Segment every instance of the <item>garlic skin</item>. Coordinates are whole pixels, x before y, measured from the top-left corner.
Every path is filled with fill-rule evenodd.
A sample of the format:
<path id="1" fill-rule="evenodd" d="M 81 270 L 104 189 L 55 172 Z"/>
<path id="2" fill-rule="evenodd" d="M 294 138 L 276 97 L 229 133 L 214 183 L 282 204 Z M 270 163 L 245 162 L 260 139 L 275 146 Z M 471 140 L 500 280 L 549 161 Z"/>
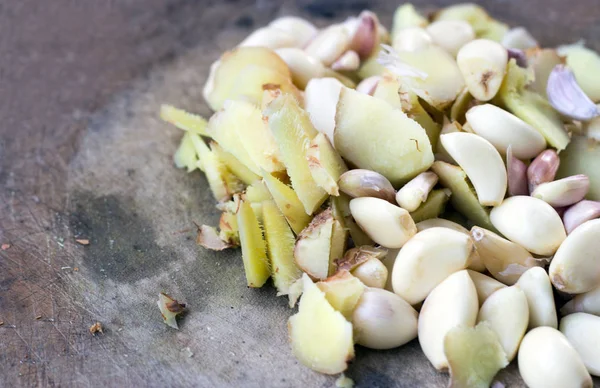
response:
<path id="1" fill-rule="evenodd" d="M 440 140 L 444 148 L 465 172 L 471 181 L 477 194 L 480 204 L 488 206 L 496 206 L 500 204 L 504 198 L 507 188 L 507 172 L 501 156 L 491 143 L 478 135 L 468 133 L 458 132 L 441 135 Z"/>
<path id="2" fill-rule="evenodd" d="M 395 191 L 389 180 L 379 173 L 370 170 L 362 169 L 354 169 L 346 172 L 340 176 L 338 183 L 340 190 L 351 197 L 355 198 L 360 197 L 373 197 L 382 199 L 395 204 Z"/>
<path id="3" fill-rule="evenodd" d="M 557 65 L 552 71 L 549 76 L 546 90 L 549 102 L 556 110 L 566 116 L 575 120 L 586 121 L 590 120 L 600 115 L 600 111 L 593 101 L 589 98 L 578 84 L 572 71 L 564 65 Z"/>
<path id="4" fill-rule="evenodd" d="M 488 276 L 478 272 L 471 270 L 467 270 L 473 282 L 476 289 L 479 303 L 480 307 L 494 292 L 507 287 L 506 285 Z"/>
<path id="5" fill-rule="evenodd" d="M 535 157 L 546 148 L 546 141 L 540 133 L 528 124 L 514 115 L 494 105 L 488 104 L 474 106 L 466 112 L 466 119 L 475 133 L 489 141 L 502 155 L 506 155 L 508 146 L 511 146 L 513 154 L 517 159 L 530 159 Z"/>
<path id="6" fill-rule="evenodd" d="M 359 265 L 351 271 L 352 274 L 368 287 L 383 289 L 384 288 L 388 278 L 388 268 L 378 259 L 372 258 Z"/>
<path id="7" fill-rule="evenodd" d="M 506 32 L 501 42 L 504 47 L 512 49 L 516 49 L 525 50 L 535 48 L 539 46 L 538 42 L 535 39 L 524 27 L 515 27 Z"/>
<path id="8" fill-rule="evenodd" d="M 478 323 L 483 322 L 488 322 L 499 338 L 509 361 L 515 357 L 520 343 L 527 329 L 529 318 L 529 312 L 527 299 L 524 292 L 518 287 L 507 287 L 497 291 L 487 298 L 481 307 L 478 317 Z"/>
<path id="9" fill-rule="evenodd" d="M 530 192 L 533 192 L 537 186 L 543 183 L 550 182 L 554 180 L 560 164 L 560 158 L 554 149 L 547 149 L 539 154 L 530 164 L 527 170 L 528 183 Z"/>
<path id="10" fill-rule="evenodd" d="M 566 233 L 560 217 L 554 208 L 542 200 L 533 197 L 523 196 L 516 196 L 505 199 L 499 206 L 492 209 L 490 216 L 493 226 L 512 242 L 520 245 L 528 251 L 538 255 L 547 256 L 554 254 L 566 237 Z"/>
<path id="11" fill-rule="evenodd" d="M 554 328 L 558 328 L 558 320 L 551 282 L 545 270 L 541 267 L 534 267 L 523 273 L 516 284 L 524 292 L 527 299 L 529 311 L 529 320 L 528 329 L 531 329 L 542 326 L 546 326 Z"/>
<path id="12" fill-rule="evenodd" d="M 267 27 L 263 27 L 254 31 L 239 44 L 240 47 L 265 47 L 271 49 L 275 49 L 287 47 L 296 47 L 297 43 L 295 36 L 286 31 L 279 29 Z"/>
<path id="13" fill-rule="evenodd" d="M 420 174 L 405 185 L 396 193 L 396 201 L 399 206 L 410 212 L 415 211 L 421 204 L 427 200 L 429 193 L 438 182 L 438 177 L 435 173 L 427 171 Z"/>
<path id="14" fill-rule="evenodd" d="M 362 295 L 352 315 L 352 320 L 354 331 L 355 343 L 373 349 L 390 349 L 401 346 L 417 337 L 417 321 L 418 315 L 417 311 L 399 296 L 391 292 L 376 288 L 368 288 Z"/>
<path id="15" fill-rule="evenodd" d="M 528 181 L 527 176 L 527 165 L 519 159 L 514 156 L 512 152 L 512 146 L 508 146 L 506 154 L 507 173 L 508 185 L 508 196 L 525 195 L 529 195 Z"/>
<path id="16" fill-rule="evenodd" d="M 563 306 L 560 311 L 563 316 L 578 312 L 582 312 L 600 316 L 600 286 L 599 286 L 585 293 L 579 294 L 577 295 Z"/>
<path id="17" fill-rule="evenodd" d="M 410 239 L 416 234 L 416 226 L 409 213 L 405 210 L 379 198 L 364 197 L 350 200 L 350 210 L 352 215 L 356 222 L 367 235 L 375 242 L 387 248 L 400 248 Z"/>
<path id="18" fill-rule="evenodd" d="M 526 385 L 531 388 L 559 388 L 570 387 L 593 388 L 593 382 L 581 358 L 565 336 L 558 330 L 548 327 L 539 327 L 527 333 L 521 343 L 518 356 L 519 371 Z"/>
<path id="19" fill-rule="evenodd" d="M 594 376 L 600 376 L 600 346 L 597 345 L 600 343 L 600 317 L 594 315 L 583 313 L 574 313 L 562 319 L 560 325 L 560 331 L 565 335 L 569 342 L 575 349 L 581 358 L 589 373 Z"/>
<path id="20" fill-rule="evenodd" d="M 393 49 L 397 51 L 405 51 L 412 52 L 421 50 L 430 47 L 433 43 L 432 39 L 425 29 L 420 27 L 408 27 L 401 30 L 393 36 L 392 43 Z"/>
<path id="21" fill-rule="evenodd" d="M 333 78 L 315 78 L 308 81 L 305 91 L 305 111 L 309 114 L 311 122 L 318 131 L 324 133 L 328 138 L 332 145 L 334 145 L 334 135 L 336 106 L 338 102 L 340 91 L 344 86 L 341 82 Z"/>
<path id="22" fill-rule="evenodd" d="M 437 370 L 444 370 L 448 368 L 448 361 L 444 352 L 444 339 L 447 333 L 453 328 L 459 326 L 471 327 L 475 326 L 478 310 L 478 303 L 476 289 L 467 271 L 463 270 L 450 275 L 431 292 L 421 308 L 418 323 L 418 340 L 425 355 Z"/>
<path id="23" fill-rule="evenodd" d="M 320 60 L 325 66 L 329 66 L 334 63 L 336 59 L 340 57 L 349 48 L 352 38 L 347 31 L 342 25 L 333 25 L 321 31 L 305 48 L 306 53 Z"/>
<path id="24" fill-rule="evenodd" d="M 550 278 L 555 288 L 560 291 L 573 294 L 578 294 L 587 292 L 597 287 L 600 282 L 600 262 L 599 258 L 600 252 L 600 219 L 587 221 L 572 232 L 559 247 L 550 264 L 549 271 Z"/>
<path id="25" fill-rule="evenodd" d="M 295 38 L 295 47 L 303 48 L 317 35 L 318 29 L 311 23 L 303 18 L 291 16 L 284 16 L 286 17 L 281 17 L 274 20 L 269 24 L 269 27 L 286 32 Z"/>
<path id="26" fill-rule="evenodd" d="M 459 50 L 467 43 L 475 39 L 475 32 L 469 23 L 461 20 L 442 20 L 431 23 L 426 29 L 427 33 L 430 35 L 433 42 L 444 49 L 453 56 L 456 57 Z"/>
<path id="27" fill-rule="evenodd" d="M 508 55 L 507 50 L 498 43 L 487 39 L 478 39 L 465 44 L 459 51 L 457 55 L 457 63 L 463 77 L 470 93 L 478 100 L 483 101 L 489 101 L 496 95 L 502 83 L 505 74 L 508 61 Z"/>
<path id="28" fill-rule="evenodd" d="M 590 182 L 587 176 L 581 174 L 549 182 L 540 184 L 536 188 L 531 194 L 531 196 L 541 199 L 548 203 L 555 208 L 568 206 L 579 202 L 586 196 L 589 190 Z"/>
<path id="29" fill-rule="evenodd" d="M 473 249 L 473 244 L 468 235 L 446 228 L 436 228 L 427 229 L 418 233 L 405 244 L 400 251 L 395 261 L 392 273 L 392 283 L 394 292 L 412 305 L 423 301 L 432 290 L 447 277 L 451 274 L 466 268 L 469 264 L 468 260 Z"/>

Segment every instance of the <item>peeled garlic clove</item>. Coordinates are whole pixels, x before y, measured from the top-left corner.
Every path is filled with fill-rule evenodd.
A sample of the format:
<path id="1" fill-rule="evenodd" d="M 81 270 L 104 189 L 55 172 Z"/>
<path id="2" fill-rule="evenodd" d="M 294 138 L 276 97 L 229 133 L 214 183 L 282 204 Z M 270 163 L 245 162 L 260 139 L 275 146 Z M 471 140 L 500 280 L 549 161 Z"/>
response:
<path id="1" fill-rule="evenodd" d="M 490 231 L 480 227 L 474 226 L 471 230 L 472 239 L 479 254 L 488 271 L 498 280 L 508 285 L 512 285 L 516 283 L 522 274 L 529 269 L 539 265 L 538 261 L 525 249 L 519 245 L 505 239 Z"/>
<path id="2" fill-rule="evenodd" d="M 368 287 L 377 288 L 384 288 L 388 278 L 388 268 L 378 259 L 372 258 L 354 268 L 351 273 Z"/>
<path id="3" fill-rule="evenodd" d="M 527 165 L 512 154 L 512 145 L 507 148 L 506 160 L 507 166 L 508 192 L 508 196 L 525 195 L 529 195 L 528 181 L 527 176 Z"/>
<path id="4" fill-rule="evenodd" d="M 338 183 L 341 191 L 354 198 L 361 197 L 371 197 L 380 198 L 395 204 L 395 191 L 389 180 L 379 173 L 373 171 L 362 169 L 353 169 L 355 170 L 350 170 L 340 176 Z"/>
<path id="5" fill-rule="evenodd" d="M 398 347 L 416 338 L 417 334 L 417 311 L 399 296 L 391 292 L 376 288 L 369 288 L 362 295 L 354 311 L 352 318 L 355 342 L 360 345 L 373 349 L 389 349 Z"/>
<path id="6" fill-rule="evenodd" d="M 523 27 L 515 27 L 506 32 L 501 42 L 504 47 L 508 48 L 519 49 L 524 50 L 539 47 L 538 43 L 532 35 Z"/>
<path id="7" fill-rule="evenodd" d="M 572 71 L 563 65 L 557 65 L 552 71 L 548 79 L 547 90 L 548 99 L 551 105 L 560 113 L 575 120 L 586 121 L 598 116 L 600 116 L 600 110 L 584 92 L 578 84 Z"/>
<path id="8" fill-rule="evenodd" d="M 505 199 L 499 206 L 492 209 L 490 216 L 493 226 L 508 239 L 524 248 L 528 251 L 538 255 L 548 256 L 554 254 L 566 237 L 566 233 L 561 220 L 555 209 L 545 202 L 536 198 L 525 196 L 516 196 Z"/>
<path id="9" fill-rule="evenodd" d="M 424 353 L 435 368 L 439 370 L 447 369 L 449 365 L 444 350 L 444 339 L 449 331 L 456 327 L 473 327 L 476 322 L 478 310 L 478 303 L 476 289 L 467 271 L 459 271 L 449 276 L 434 289 L 429 295 L 421 308 L 418 323 L 418 339 Z"/>
<path id="10" fill-rule="evenodd" d="M 318 29 L 313 24 L 302 18 L 290 16 L 285 16 L 274 20 L 269 25 L 269 27 L 287 32 L 295 38 L 295 47 L 303 48 L 317 35 Z"/>
<path id="11" fill-rule="evenodd" d="M 267 27 L 257 29 L 239 44 L 240 47 L 264 47 L 272 49 L 276 49 L 286 47 L 295 47 L 297 43 L 296 38 L 288 32 L 279 29 Z"/>
<path id="12" fill-rule="evenodd" d="M 476 289 L 479 303 L 480 307 L 486 301 L 488 297 L 498 290 L 506 287 L 506 285 L 488 276 L 478 272 L 471 270 L 467 270 L 473 282 Z"/>
<path id="13" fill-rule="evenodd" d="M 524 292 L 527 299 L 529 311 L 529 321 L 528 328 L 531 329 L 541 326 L 548 326 L 554 328 L 558 327 L 557 315 L 551 282 L 545 270 L 541 267 L 534 267 L 523 273 L 516 284 Z"/>
<path id="14" fill-rule="evenodd" d="M 369 237 L 378 244 L 388 248 L 400 248 L 412 237 L 416 234 L 416 226 L 409 213 L 405 210 L 379 198 L 366 197 L 362 198 L 355 198 L 350 201 L 350 210 L 352 215 L 356 222 Z"/>
<path id="15" fill-rule="evenodd" d="M 356 52 L 360 59 L 366 59 L 372 54 L 378 41 L 378 36 L 379 32 L 378 30 L 379 22 L 377 17 L 372 11 L 363 11 L 359 16 L 357 25 L 352 36 L 352 40 L 350 44 L 350 49 Z"/>
<path id="16" fill-rule="evenodd" d="M 410 52 L 417 51 L 430 47 L 433 43 L 431 36 L 428 34 L 426 30 L 420 27 L 409 27 L 403 29 L 393 36 L 392 43 L 392 47 L 397 51 L 406 51 Z"/>
<path id="17" fill-rule="evenodd" d="M 528 168 L 527 173 L 529 185 L 529 191 L 533 192 L 537 186 L 543 183 L 550 182 L 554 180 L 560 164 L 560 159 L 555 150 L 547 149 L 539 154 L 531 163 Z"/>
<path id="18" fill-rule="evenodd" d="M 492 104 L 485 104 L 473 107 L 466 112 L 466 119 L 475 133 L 487 140 L 503 155 L 505 155 L 509 146 L 512 146 L 512 151 L 514 156 L 519 159 L 530 159 L 536 156 L 546 148 L 546 142 L 543 136 L 536 130 L 528 124 L 514 115 Z"/>
<path id="19" fill-rule="evenodd" d="M 375 246 L 365 245 L 364 246 L 354 247 L 345 252 L 343 257 L 334 261 L 337 271 L 343 270 L 352 271 L 360 265 L 372 259 L 384 259 L 388 253 L 388 249 L 373 247 Z"/>
<path id="20" fill-rule="evenodd" d="M 502 83 L 505 74 L 508 61 L 508 55 L 507 50 L 498 43 L 487 39 L 478 39 L 468 43 L 461 48 L 457 55 L 457 64 L 463 76 L 470 93 L 477 99 L 481 101 L 489 101 L 496 95 Z"/>
<path id="21" fill-rule="evenodd" d="M 340 56 L 331 66 L 332 69 L 338 71 L 354 71 L 358 69 L 360 65 L 360 59 L 358 55 L 355 51 L 349 50 Z"/>
<path id="22" fill-rule="evenodd" d="M 333 25 L 323 30 L 311 41 L 305 49 L 308 54 L 317 58 L 326 66 L 330 66 L 338 58 L 349 48 L 351 41 L 351 37 L 343 26 L 339 25 Z"/>
<path id="23" fill-rule="evenodd" d="M 309 81 L 314 78 L 320 78 L 324 76 L 325 72 L 325 68 L 319 60 L 309 55 L 300 48 L 281 48 L 274 51 L 278 54 L 278 55 L 288 66 L 290 70 L 294 84 L 300 88 L 305 89 Z"/>
<path id="24" fill-rule="evenodd" d="M 581 358 L 587 369 L 590 374 L 596 376 L 600 376 L 600 346 L 597 345 L 600 343 L 600 317 L 589 314 L 581 313 L 574 313 L 562 319 L 560 325 L 560 330 L 566 337 L 569 342 L 575 349 Z"/>
<path id="25" fill-rule="evenodd" d="M 357 85 L 356 90 L 362 93 L 370 95 L 373 95 L 381 78 L 381 76 L 372 76 L 364 79 Z"/>
<path id="26" fill-rule="evenodd" d="M 600 317 L 600 286 L 592 290 L 585 293 L 579 294 L 577 295 L 563 306 L 560 311 L 563 316 L 577 312 L 582 312 L 596 315 Z"/>
<path id="27" fill-rule="evenodd" d="M 493 206 L 499 205 L 502 201 L 505 195 L 507 187 L 507 173 L 502 158 L 498 152 L 490 142 L 477 135 L 466 133 L 451 133 L 440 136 L 441 143 L 446 150 L 465 172 L 471 181 L 477 194 L 479 201 L 482 205 Z"/>
<path id="28" fill-rule="evenodd" d="M 445 219 L 439 218 L 432 218 L 425 220 L 418 223 L 416 225 L 418 232 L 428 229 L 436 227 L 442 227 L 451 229 L 457 231 L 466 235 L 470 236 L 469 230 L 465 228 L 461 225 L 457 223 Z M 479 272 L 484 272 L 486 268 L 478 253 L 476 249 L 473 249 L 470 256 L 468 269 Z"/>
<path id="29" fill-rule="evenodd" d="M 562 207 L 571 205 L 582 200 L 588 192 L 590 183 L 587 176 L 581 174 L 549 182 L 540 184 L 536 188 L 531 194 L 531 196 L 541 199 L 548 203 L 554 207 Z"/>
<path id="30" fill-rule="evenodd" d="M 475 39 L 475 32 L 469 23 L 459 20 L 443 20 L 439 21 L 436 21 L 427 26 L 426 31 L 430 35 L 433 42 L 444 49 L 449 53 L 455 57 L 462 46 Z"/>
<path id="31" fill-rule="evenodd" d="M 340 91 L 344 86 L 337 80 L 333 78 L 316 78 L 309 80 L 305 90 L 305 111 L 309 114 L 311 122 L 318 131 L 324 133 L 328 138 L 332 145 L 334 145 L 334 135 L 336 106 L 338 102 Z"/>
<path id="32" fill-rule="evenodd" d="M 600 219 L 587 221 L 572 232 L 559 247 L 550 265 L 549 271 L 550 279 L 557 290 L 568 293 L 575 294 L 587 292 L 597 287 L 600 282 Z"/>
<path id="33" fill-rule="evenodd" d="M 466 268 L 474 245 L 468 235 L 446 228 L 435 228 L 427 229 L 418 233 L 405 244 L 400 251 L 395 261 L 392 273 L 392 283 L 394 292 L 412 305 L 423 301 L 431 291 L 447 277 L 451 274 Z"/>
<path id="34" fill-rule="evenodd" d="M 519 371 L 526 385 L 531 388 L 559 388 L 570 387 L 593 388 L 593 382 L 581 358 L 565 336 L 558 330 L 548 327 L 539 327 L 529 332 L 523 339 L 519 350 L 518 361 Z"/>
<path id="35" fill-rule="evenodd" d="M 512 361 L 516 354 L 521 340 L 525 334 L 528 325 L 529 315 L 528 304 L 527 299 L 523 291 L 517 287 L 506 287 L 497 291 L 487 298 L 481 307 L 478 317 L 478 322 L 488 322 L 498 336 L 509 361 Z"/>
<path id="36" fill-rule="evenodd" d="M 396 200 L 399 206 L 410 212 L 415 211 L 421 204 L 427 200 L 429 193 L 437 183 L 438 177 L 434 172 L 423 172 L 403 186 L 396 194 Z"/>

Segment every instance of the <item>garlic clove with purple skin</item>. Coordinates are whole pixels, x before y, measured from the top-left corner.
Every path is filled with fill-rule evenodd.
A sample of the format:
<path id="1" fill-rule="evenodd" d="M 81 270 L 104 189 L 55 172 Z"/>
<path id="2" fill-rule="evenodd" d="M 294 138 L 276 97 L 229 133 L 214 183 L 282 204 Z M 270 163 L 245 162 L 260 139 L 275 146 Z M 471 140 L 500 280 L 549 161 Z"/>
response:
<path id="1" fill-rule="evenodd" d="M 362 11 L 356 22 L 350 22 L 355 23 L 355 27 L 350 44 L 350 49 L 356 52 L 361 59 L 366 59 L 372 54 L 378 41 L 379 29 L 380 24 L 376 15 L 370 11 Z"/>
<path id="2" fill-rule="evenodd" d="M 584 200 L 566 209 L 563 215 L 563 223 L 568 234 L 572 232 L 576 228 L 587 221 L 598 218 L 600 218 L 600 202 L 594 201 Z"/>
<path id="3" fill-rule="evenodd" d="M 514 156 L 512 150 L 512 145 L 507 148 L 506 160 L 507 166 L 508 190 L 508 196 L 524 195 L 528 195 L 529 193 L 527 175 L 527 168 L 526 164 Z"/>
<path id="4" fill-rule="evenodd" d="M 558 112 L 575 120 L 586 121 L 590 120 L 600 115 L 600 110 L 584 92 L 578 84 L 572 71 L 564 65 L 556 65 L 552 71 L 548 79 L 547 90 L 548 99 L 550 103 Z"/>
<path id="5" fill-rule="evenodd" d="M 529 192 L 533 192 L 537 186 L 543 183 L 550 182 L 554 180 L 560 164 L 560 159 L 556 151 L 552 149 L 547 149 L 539 154 L 530 164 L 527 170 L 527 175 L 529 188 Z"/>
<path id="6" fill-rule="evenodd" d="M 531 196 L 541 199 L 548 203 L 555 208 L 569 206 L 582 200 L 588 192 L 590 184 L 589 179 L 586 175 L 581 174 L 545 183 L 539 184 L 531 194 Z"/>

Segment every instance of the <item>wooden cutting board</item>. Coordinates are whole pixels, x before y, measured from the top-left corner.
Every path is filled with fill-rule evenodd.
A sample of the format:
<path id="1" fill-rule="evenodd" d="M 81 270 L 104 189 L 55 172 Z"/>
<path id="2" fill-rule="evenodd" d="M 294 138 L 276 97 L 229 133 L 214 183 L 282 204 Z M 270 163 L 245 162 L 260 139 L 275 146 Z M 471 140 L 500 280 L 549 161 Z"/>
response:
<path id="1" fill-rule="evenodd" d="M 286 320 L 292 313 L 284 298 L 276 298 L 274 288 L 246 289 L 239 251 L 212 253 L 195 247 L 193 222 L 215 224 L 219 217 L 203 175 L 174 169 L 171 158 L 182 133 L 157 119 L 158 105 L 167 102 L 208 116 L 210 112 L 200 96 L 211 62 L 253 30 L 277 16 L 291 14 L 306 16 L 322 27 L 368 7 L 377 12 L 388 28 L 397 3 L 386 1 L 301 1 L 280 4 L 270 1 L 231 1 L 135 0 L 116 2 L 54 0 L 50 2 L 23 0 L 3 3 L 0 8 L 0 123 L 0 244 L 0 339 L 0 386 L 100 387 L 105 386 L 132 386 L 333 387 L 336 378 L 316 374 L 295 361 L 287 341 Z M 593 47 L 600 49 L 600 8 L 595 0 L 564 1 L 560 0 L 491 0 L 482 2 L 496 17 L 515 25 L 525 25 L 545 46 L 585 39 Z M 361 387 L 444 387 L 448 377 L 433 370 L 415 341 L 399 349 L 382 352 L 357 347 L 356 359 L 347 373 Z M 158 293 L 164 290 L 190 306 L 177 331 L 163 325 L 156 303 Z M 508 386 L 524 386 L 513 364 L 497 377 Z M 452 1 L 414 1 L 432 9 Z M 100 321 L 105 333 L 92 336 L 87 329 Z M 75 239 L 88 239 L 89 245 L 81 245 Z"/>

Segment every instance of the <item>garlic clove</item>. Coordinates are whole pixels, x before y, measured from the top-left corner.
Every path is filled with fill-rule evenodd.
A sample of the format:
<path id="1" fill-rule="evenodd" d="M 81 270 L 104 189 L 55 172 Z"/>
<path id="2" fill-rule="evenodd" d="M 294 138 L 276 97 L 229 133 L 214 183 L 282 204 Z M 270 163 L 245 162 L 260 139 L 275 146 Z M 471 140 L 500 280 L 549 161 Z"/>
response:
<path id="1" fill-rule="evenodd" d="M 509 49 L 517 49 L 524 50 L 538 47 L 539 45 L 533 36 L 523 27 L 515 27 L 506 32 L 501 42 L 503 46 Z"/>
<path id="2" fill-rule="evenodd" d="M 431 23 L 426 29 L 427 33 L 431 36 L 433 43 L 441 47 L 453 56 L 455 57 L 462 46 L 475 39 L 475 32 L 469 23 L 461 20 L 442 20 Z"/>
<path id="3" fill-rule="evenodd" d="M 560 325 L 560 330 L 566 337 L 569 342 L 575 349 L 581 358 L 589 373 L 594 376 L 600 376 L 600 348 L 598 345 L 600 342 L 600 317 L 584 313 L 574 313 L 562 319 Z"/>
<path id="4" fill-rule="evenodd" d="M 387 283 L 388 275 L 388 269 L 378 258 L 372 258 L 359 265 L 350 272 L 364 284 L 368 287 L 383 289 Z"/>
<path id="5" fill-rule="evenodd" d="M 542 267 L 534 267 L 524 272 L 521 276 L 516 284 L 524 292 L 527 299 L 529 311 L 529 321 L 528 328 L 531 329 L 541 326 L 548 326 L 554 328 L 558 328 L 557 314 L 554 299 L 552 286 L 547 273 Z"/>
<path id="6" fill-rule="evenodd" d="M 340 25 L 333 25 L 321 31 L 320 31 L 318 35 L 311 41 L 305 49 L 306 53 L 320 60 L 325 66 L 329 66 L 346 51 L 349 49 L 351 42 L 351 37 L 344 26 Z"/>
<path id="7" fill-rule="evenodd" d="M 506 155 L 508 188 L 508 196 L 525 195 L 529 195 L 529 192 L 527 176 L 527 165 L 519 159 L 514 156 L 512 152 L 512 146 L 508 146 Z"/>
<path id="8" fill-rule="evenodd" d="M 368 58 L 373 52 L 378 42 L 379 28 L 379 22 L 376 14 L 370 11 L 362 11 L 358 18 L 356 27 L 353 32 L 350 45 L 350 49 L 356 52 L 359 58 L 359 60 Z"/>
<path id="9" fill-rule="evenodd" d="M 538 261 L 525 249 L 519 245 L 505 239 L 490 231 L 475 225 L 471 230 L 471 236 L 477 250 L 483 262 L 488 270 L 494 278 L 508 285 L 514 285 L 523 273 L 531 268 L 539 265 Z"/>
<path id="10" fill-rule="evenodd" d="M 408 27 L 403 29 L 393 36 L 392 43 L 393 49 L 397 51 L 406 51 L 410 52 L 417 51 L 430 47 L 433 43 L 432 38 L 424 28 L 418 27 Z"/>
<path id="11" fill-rule="evenodd" d="M 341 175 L 338 182 L 340 190 L 353 198 L 362 197 L 371 197 L 380 198 L 392 203 L 395 203 L 395 191 L 389 180 L 382 175 L 376 172 L 364 169 L 354 169 L 348 171 Z"/>
<path id="12" fill-rule="evenodd" d="M 518 356 L 518 363 L 519 371 L 526 385 L 531 388 L 557 388 L 570 387 L 593 388 L 593 382 L 581 358 L 565 336 L 558 330 L 548 327 L 539 327 L 530 331 L 522 340 Z"/>
<path id="13" fill-rule="evenodd" d="M 441 143 L 446 150 L 465 172 L 471 181 L 477 194 L 479 201 L 482 205 L 493 206 L 499 205 L 502 201 L 505 195 L 507 187 L 507 173 L 502 158 L 498 152 L 490 142 L 477 135 L 466 133 L 451 133 L 440 136 Z"/>
<path id="14" fill-rule="evenodd" d="M 410 212 L 415 211 L 422 203 L 426 201 L 429 194 L 438 181 L 438 177 L 435 173 L 427 171 L 420 174 L 405 185 L 396 193 L 396 200 L 399 206 Z"/>
<path id="15" fill-rule="evenodd" d="M 423 301 L 431 291 L 447 277 L 451 274 L 466 268 L 469 264 L 469 259 L 474 246 L 468 235 L 446 228 L 437 227 L 428 229 L 418 233 L 405 244 L 400 251 L 395 261 L 392 273 L 392 283 L 394 292 L 412 305 Z"/>
<path id="16" fill-rule="evenodd" d="M 600 317 L 600 286 L 599 286 L 589 291 L 578 295 L 577 295 L 563 306 L 560 311 L 563 316 L 578 312 L 582 312 L 595 315 Z"/>
<path id="17" fill-rule="evenodd" d="M 568 235 L 579 226 L 585 222 L 600 217 L 600 202 L 594 201 L 584 200 L 566 209 L 563 215 L 563 221 Z"/>
<path id="18" fill-rule="evenodd" d="M 477 39 L 466 44 L 460 49 L 457 55 L 457 63 L 463 77 L 470 93 L 477 99 L 481 101 L 489 101 L 496 95 L 502 83 L 505 74 L 508 61 L 508 55 L 507 50 L 498 43 L 487 39 Z"/>
<path id="19" fill-rule="evenodd" d="M 425 301 L 420 311 L 418 323 L 418 340 L 425 355 L 437 370 L 443 370 L 449 367 L 448 360 L 444 351 L 444 340 L 448 332 L 456 327 L 473 327 L 476 323 L 478 308 L 477 291 L 467 271 L 458 271 L 449 276 L 433 289 Z"/>
<path id="20" fill-rule="evenodd" d="M 361 297 L 354 311 L 352 318 L 355 342 L 360 345 L 373 349 L 390 349 L 403 345 L 417 337 L 417 321 L 418 315 L 417 311 L 399 296 L 391 292 L 376 288 L 368 288 Z"/>
<path id="21" fill-rule="evenodd" d="M 476 289 L 479 303 L 480 307 L 486 301 L 488 297 L 498 290 L 506 287 L 506 285 L 488 276 L 478 272 L 471 270 L 467 270 L 473 282 Z"/>
<path id="22" fill-rule="evenodd" d="M 523 247 L 528 251 L 538 255 L 552 255 L 566 238 L 566 234 L 561 220 L 555 209 L 545 202 L 537 198 L 525 196 L 516 196 L 505 199 L 499 206 L 492 209 L 490 216 L 491 222 L 496 229 L 511 241 Z"/>
<path id="23" fill-rule="evenodd" d="M 295 47 L 303 48 L 317 35 L 318 29 L 311 23 L 303 18 L 291 16 L 285 16 L 273 20 L 268 27 L 287 32 L 295 38 Z"/>
<path id="24" fill-rule="evenodd" d="M 309 114 L 311 122 L 318 131 L 324 133 L 328 138 L 333 146 L 334 144 L 334 135 L 336 106 L 338 102 L 340 91 L 344 86 L 337 80 L 333 78 L 315 78 L 308 81 L 305 91 L 305 111 Z"/>
<path id="25" fill-rule="evenodd" d="M 560 164 L 560 159 L 556 151 L 552 149 L 547 149 L 539 154 L 530 164 L 527 170 L 528 183 L 530 192 L 533 192 L 537 186 L 543 183 L 550 182 L 554 180 Z"/>
<path id="26" fill-rule="evenodd" d="M 556 65 L 552 71 L 548 79 L 547 90 L 548 99 L 551 105 L 558 111 L 564 115 L 575 120 L 586 121 L 598 116 L 600 116 L 600 110 L 584 92 L 578 84 L 572 71 L 563 65 Z"/>
<path id="27" fill-rule="evenodd" d="M 555 208 L 569 206 L 582 200 L 588 192 L 590 183 L 587 176 L 581 174 L 549 182 L 540 184 L 536 188 L 531 194 L 531 196 L 541 199 L 548 203 Z"/>
<path id="28" fill-rule="evenodd" d="M 274 28 L 264 27 L 254 31 L 239 44 L 240 47 L 265 47 L 271 49 L 276 49 L 286 47 L 296 47 L 297 41 L 294 35 L 286 31 Z"/>
<path id="29" fill-rule="evenodd" d="M 514 156 L 519 159 L 529 159 L 534 157 L 546 149 L 546 142 L 544 138 L 541 134 L 528 124 L 514 115 L 492 104 L 484 104 L 473 107 L 466 112 L 466 119 L 475 133 L 487 140 L 504 156 L 507 152 L 507 148 L 512 145 L 512 151 Z"/>
<path id="30" fill-rule="evenodd" d="M 469 230 L 465 228 L 461 225 L 452 221 L 440 218 L 431 218 L 420 222 L 419 221 L 416 225 L 418 232 L 435 227 L 443 227 L 451 229 L 457 231 L 466 235 L 470 236 Z M 469 259 L 469 263 L 468 269 L 479 272 L 482 272 L 486 271 L 486 268 L 478 253 L 476 249 L 473 249 Z"/>
<path id="31" fill-rule="evenodd" d="M 338 71 L 354 71 L 358 69 L 360 65 L 360 59 L 358 55 L 355 51 L 348 50 L 339 57 L 331 66 L 332 69 Z"/>
<path id="32" fill-rule="evenodd" d="M 500 289 L 487 298 L 481 307 L 478 317 L 478 323 L 487 322 L 498 336 L 506 354 L 509 362 L 516 356 L 519 345 L 527 329 L 529 317 L 528 303 L 524 292 L 518 287 L 513 286 Z"/>
<path id="33" fill-rule="evenodd" d="M 356 90 L 362 93 L 367 94 L 372 96 L 374 93 L 376 89 L 378 84 L 382 77 L 380 76 L 372 76 L 364 79 L 357 85 Z"/>
<path id="34" fill-rule="evenodd" d="M 275 50 L 276 54 L 287 64 L 290 70 L 294 84 L 300 88 L 305 89 L 310 80 L 314 78 L 320 78 L 324 77 L 326 71 L 324 65 L 316 58 L 309 55 L 300 48 L 291 48 L 280 48 Z"/>
<path id="35" fill-rule="evenodd" d="M 362 198 L 355 198 L 350 201 L 350 210 L 352 215 L 356 222 L 369 237 L 378 244 L 388 248 L 400 248 L 412 237 L 416 234 L 416 226 L 409 213 L 405 210 L 379 198 L 366 197 Z"/>
<path id="36" fill-rule="evenodd" d="M 550 279 L 557 290 L 568 293 L 575 294 L 587 292 L 595 288 L 600 282 L 600 260 L 597 259 L 600 252 L 600 218 L 586 222 L 577 228 L 565 239 L 556 252 L 549 268 Z"/>

